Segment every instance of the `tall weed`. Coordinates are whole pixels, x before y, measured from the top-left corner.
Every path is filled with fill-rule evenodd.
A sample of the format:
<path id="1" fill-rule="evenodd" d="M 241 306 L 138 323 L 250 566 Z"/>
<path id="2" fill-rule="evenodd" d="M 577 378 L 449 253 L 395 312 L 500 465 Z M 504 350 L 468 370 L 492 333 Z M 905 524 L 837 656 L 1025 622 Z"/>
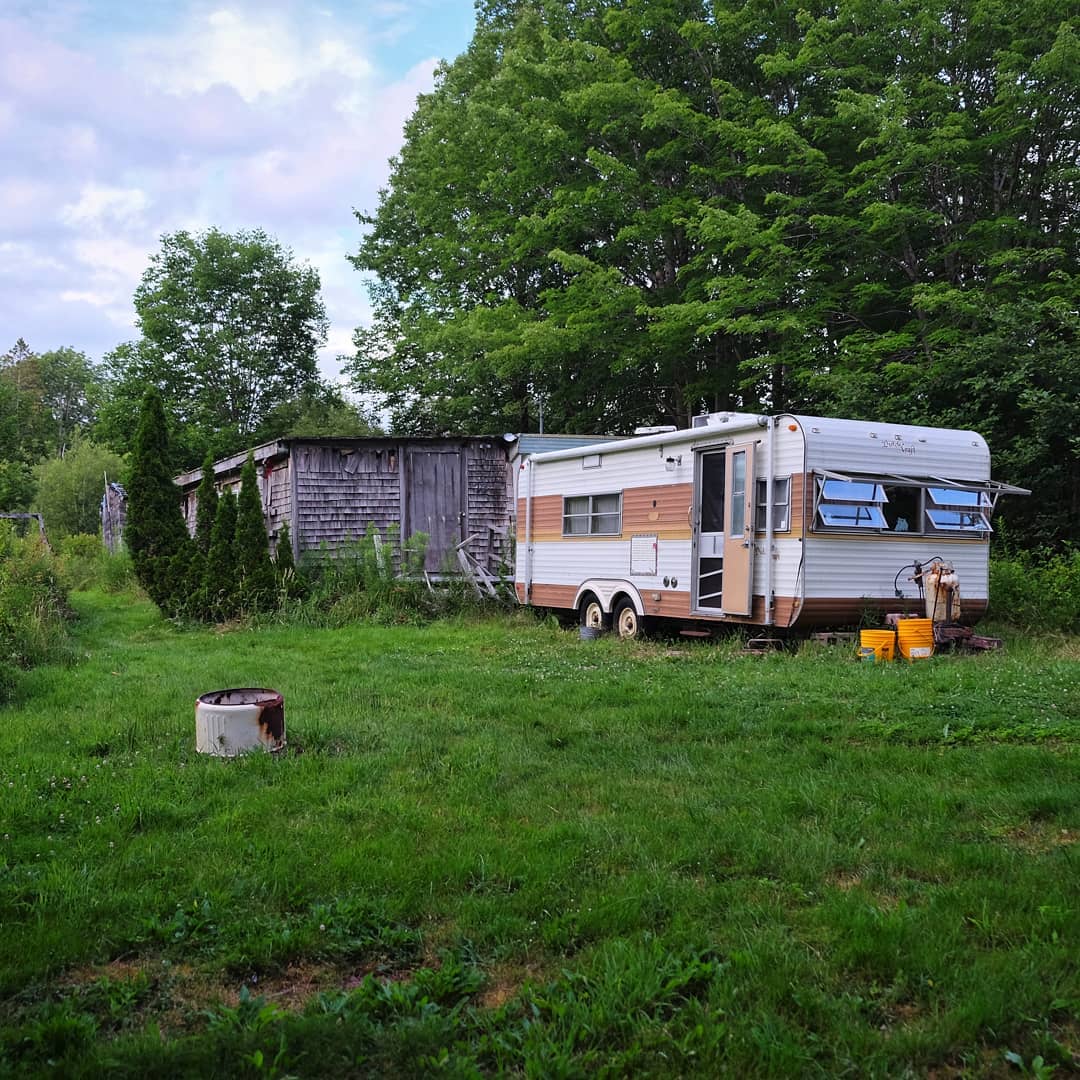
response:
<path id="1" fill-rule="evenodd" d="M 67 643 L 67 622 L 71 617 L 66 591 L 58 572 L 57 559 L 37 536 L 18 537 L 10 526 L 0 527 L 0 660 L 7 670 L 0 674 L 0 692 L 13 681 L 11 669 L 29 667 L 58 657 Z"/>
<path id="2" fill-rule="evenodd" d="M 61 538 L 56 545 L 57 571 L 66 589 L 77 591 L 99 588 L 107 592 L 121 592 L 137 587 L 132 561 L 125 548 L 114 554 L 106 549 L 100 536 L 91 534 L 76 534 Z"/>
<path id="3" fill-rule="evenodd" d="M 1074 633 L 1080 629 L 1080 549 L 1073 549 L 1052 555 L 1021 551 L 993 558 L 990 567 L 990 609 L 995 618 L 1022 627 Z"/>
<path id="4" fill-rule="evenodd" d="M 459 612 L 475 604 L 475 600 L 460 583 L 442 584 L 436 591 L 430 587 L 424 570 L 428 539 L 425 533 L 416 533 L 402 541 L 398 528 L 392 525 L 384 535 L 370 522 L 364 536 L 332 551 L 324 547 L 302 559 L 296 572 L 301 584 L 298 598 L 284 597 L 277 618 L 329 626 L 339 626 L 358 621 L 371 621 L 387 624 L 421 623 L 443 615 Z"/>

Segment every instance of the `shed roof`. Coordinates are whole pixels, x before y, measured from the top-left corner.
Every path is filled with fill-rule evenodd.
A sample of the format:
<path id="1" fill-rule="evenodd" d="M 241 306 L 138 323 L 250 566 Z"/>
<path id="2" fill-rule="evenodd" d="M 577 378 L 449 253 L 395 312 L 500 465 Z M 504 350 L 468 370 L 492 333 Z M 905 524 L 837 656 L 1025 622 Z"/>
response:
<path id="1" fill-rule="evenodd" d="M 250 451 L 258 464 L 287 456 L 294 445 L 312 445 L 339 446 L 345 448 L 377 448 L 410 445 L 434 446 L 439 445 L 466 445 L 490 443 L 506 444 L 506 437 L 501 435 L 419 436 L 395 436 L 373 435 L 369 436 L 290 436 L 270 441 L 213 462 L 215 477 L 240 471 Z M 189 488 L 200 483 L 203 469 L 199 468 L 174 477 L 174 481 L 180 488 Z"/>

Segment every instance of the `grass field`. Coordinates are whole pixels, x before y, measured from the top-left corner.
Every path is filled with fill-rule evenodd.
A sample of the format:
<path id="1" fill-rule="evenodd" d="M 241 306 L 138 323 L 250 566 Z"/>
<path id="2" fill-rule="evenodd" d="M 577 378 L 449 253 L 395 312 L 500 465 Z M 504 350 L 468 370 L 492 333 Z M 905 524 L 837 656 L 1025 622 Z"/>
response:
<path id="1" fill-rule="evenodd" d="M 593 642 L 524 616 L 395 628 L 176 630 L 141 601 L 78 593 L 77 664 L 30 671 L 4 714 L 0 772 L 0 1073 L 75 1076 L 609 1075 L 918 1076 L 1068 1075 L 1080 1065 L 1080 645 L 1074 639 L 1010 640 L 1005 653 L 881 667 L 854 663 L 849 650 L 818 646 L 758 659 L 738 656 L 737 645 Z M 269 685 L 285 693 L 288 752 L 224 761 L 194 754 L 194 697 L 213 688 Z"/>

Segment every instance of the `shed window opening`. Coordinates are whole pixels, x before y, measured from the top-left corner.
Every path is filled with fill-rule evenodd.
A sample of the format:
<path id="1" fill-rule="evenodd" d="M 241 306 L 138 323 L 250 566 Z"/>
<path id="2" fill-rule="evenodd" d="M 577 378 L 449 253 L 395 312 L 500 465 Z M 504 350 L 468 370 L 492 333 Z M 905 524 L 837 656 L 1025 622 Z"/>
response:
<path id="1" fill-rule="evenodd" d="M 608 535 L 619 535 L 621 531 L 621 493 L 582 496 L 564 497 L 563 504 L 563 536 Z"/>
<path id="2" fill-rule="evenodd" d="M 870 481 L 839 480 L 830 478 L 820 481 L 818 514 L 822 525 L 830 527 L 885 530 L 888 526 L 883 509 L 888 501 L 883 485 Z"/>
<path id="3" fill-rule="evenodd" d="M 790 527 L 790 477 L 778 477 L 773 479 L 773 532 L 787 531 Z M 765 531 L 768 494 L 768 481 L 764 478 L 756 479 L 755 521 L 755 529 L 760 532 Z"/>

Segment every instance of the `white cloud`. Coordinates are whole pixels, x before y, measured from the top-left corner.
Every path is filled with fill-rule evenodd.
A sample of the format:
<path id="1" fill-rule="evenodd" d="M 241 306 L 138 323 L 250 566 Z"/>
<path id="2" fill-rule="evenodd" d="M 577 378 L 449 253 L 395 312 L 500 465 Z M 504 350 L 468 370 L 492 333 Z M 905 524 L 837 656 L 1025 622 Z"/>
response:
<path id="1" fill-rule="evenodd" d="M 329 74 L 349 80 L 367 80 L 373 75 L 373 66 L 360 49 L 341 36 L 340 26 L 315 26 L 299 11 L 288 14 L 260 10 L 244 11 L 229 7 L 206 13 L 194 12 L 169 39 L 145 38 L 131 42 L 134 66 L 148 83 L 178 95 L 205 91 L 216 86 L 229 87 L 250 104 L 265 96 L 289 92 Z"/>
<path id="2" fill-rule="evenodd" d="M 60 218 L 63 223 L 75 227 L 131 226 L 141 221 L 149 205 L 149 198 L 141 189 L 112 187 L 89 184 L 81 189 L 78 200 L 61 208 Z"/>
<path id="3" fill-rule="evenodd" d="M 336 355 L 352 352 L 352 328 L 371 319 L 364 279 L 345 258 L 359 246 L 360 230 L 351 209 L 373 210 L 417 95 L 431 89 L 435 59 L 418 60 L 432 45 L 396 50 L 395 76 L 379 69 L 391 61 L 385 21 L 410 10 L 395 0 L 321 11 L 287 0 L 179 0 L 166 11 L 152 4 L 134 8 L 115 31 L 88 33 L 78 11 L 68 21 L 0 15 L 0 170 L 0 343 L 22 336 L 40 349 L 69 344 L 99 356 L 132 335 L 134 290 L 165 232 L 262 227 L 319 270 L 331 329 L 320 363 L 326 375 L 337 374 Z"/>

